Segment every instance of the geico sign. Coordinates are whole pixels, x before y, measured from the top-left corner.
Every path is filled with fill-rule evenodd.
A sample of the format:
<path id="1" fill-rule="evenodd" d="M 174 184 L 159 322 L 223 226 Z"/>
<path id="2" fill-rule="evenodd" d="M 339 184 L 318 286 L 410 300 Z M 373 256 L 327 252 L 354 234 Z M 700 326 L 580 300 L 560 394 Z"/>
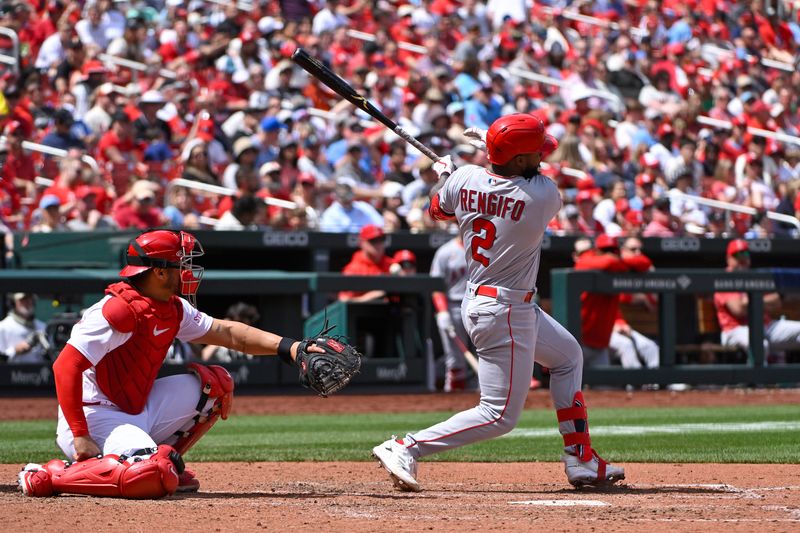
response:
<path id="1" fill-rule="evenodd" d="M 263 243 L 265 246 L 288 247 L 303 247 L 308 246 L 308 233 L 304 232 L 265 232 L 263 235 Z"/>
<path id="2" fill-rule="evenodd" d="M 663 238 L 661 241 L 661 250 L 667 252 L 696 252 L 700 250 L 700 243 L 699 239 L 691 238 Z"/>

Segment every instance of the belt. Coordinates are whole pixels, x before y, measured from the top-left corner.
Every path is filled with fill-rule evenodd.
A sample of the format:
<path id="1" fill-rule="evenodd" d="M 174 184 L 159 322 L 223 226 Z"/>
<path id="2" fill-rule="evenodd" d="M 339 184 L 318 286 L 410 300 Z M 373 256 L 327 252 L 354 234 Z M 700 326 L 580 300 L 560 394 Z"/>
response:
<path id="1" fill-rule="evenodd" d="M 496 287 L 485 285 L 479 285 L 475 291 L 476 295 L 491 297 L 496 299 L 498 295 L 498 288 Z M 527 291 L 523 296 L 522 301 L 525 303 L 529 303 L 534 295 L 534 291 Z"/>

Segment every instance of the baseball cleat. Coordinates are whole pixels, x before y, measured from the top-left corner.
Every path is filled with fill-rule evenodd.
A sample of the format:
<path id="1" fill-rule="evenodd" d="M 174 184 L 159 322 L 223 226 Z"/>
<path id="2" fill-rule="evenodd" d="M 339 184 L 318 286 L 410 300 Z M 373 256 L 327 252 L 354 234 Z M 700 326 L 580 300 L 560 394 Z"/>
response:
<path id="1" fill-rule="evenodd" d="M 579 457 L 569 453 L 565 453 L 561 459 L 565 466 L 565 470 L 570 484 L 577 488 L 588 487 L 608 487 L 621 480 L 625 479 L 624 469 L 610 464 L 605 461 L 592 449 L 592 458 L 588 461 L 581 461 Z"/>
<path id="2" fill-rule="evenodd" d="M 41 465 L 30 463 L 25 466 L 18 475 L 18 484 L 21 490 L 26 496 L 37 497 L 45 497 L 53 495 L 53 489 L 50 475 L 46 470 L 42 469 Z"/>
<path id="3" fill-rule="evenodd" d="M 191 493 L 198 492 L 200 485 L 200 481 L 195 477 L 195 473 L 191 470 L 185 469 L 179 476 L 178 486 L 177 487 L 176 492 L 181 493 Z"/>
<path id="4" fill-rule="evenodd" d="M 417 471 L 417 464 L 414 458 L 408 451 L 406 446 L 397 441 L 397 437 L 393 436 L 392 438 L 373 448 L 372 454 L 379 462 L 382 467 L 386 469 L 395 487 L 402 491 L 417 492 L 422 490 L 419 484 L 415 479 Z"/>

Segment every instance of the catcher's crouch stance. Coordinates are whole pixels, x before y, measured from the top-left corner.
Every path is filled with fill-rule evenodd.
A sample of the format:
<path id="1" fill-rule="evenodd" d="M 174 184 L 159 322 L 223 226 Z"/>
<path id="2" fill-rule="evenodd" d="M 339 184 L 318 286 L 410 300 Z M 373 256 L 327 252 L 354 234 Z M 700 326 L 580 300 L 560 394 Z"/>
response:
<path id="1" fill-rule="evenodd" d="M 85 312 L 53 367 L 59 404 L 57 443 L 71 463 L 57 458 L 43 465 L 29 464 L 19 473 L 19 487 L 28 496 L 48 496 L 63 493 L 130 498 L 157 498 L 177 492 L 197 492 L 200 483 L 185 466 L 181 457 L 221 418 L 226 420 L 232 405 L 234 382 L 224 367 L 189 364 L 190 373 L 155 379 L 173 339 L 224 346 L 250 354 L 277 355 L 285 362 L 300 366 L 301 382 L 325 396 L 346 385 L 360 364 L 360 355 L 353 348 L 324 337 L 300 342 L 236 322 L 212 318 L 194 307 L 203 269 L 192 261 L 203 254 L 203 248 L 191 233 L 152 229 L 132 240 L 127 250 L 127 262 L 119 275 L 127 280 L 109 285 L 103 298 Z"/>

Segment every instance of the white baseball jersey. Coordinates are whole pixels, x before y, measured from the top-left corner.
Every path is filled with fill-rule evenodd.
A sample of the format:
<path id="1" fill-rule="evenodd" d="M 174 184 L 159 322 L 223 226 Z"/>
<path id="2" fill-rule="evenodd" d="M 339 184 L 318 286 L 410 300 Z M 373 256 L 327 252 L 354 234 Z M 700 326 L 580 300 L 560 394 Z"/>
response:
<path id="1" fill-rule="evenodd" d="M 73 328 L 68 343 L 75 348 L 94 365 L 83 373 L 83 401 L 89 403 L 98 402 L 105 405 L 113 405 L 98 388 L 95 378 L 95 372 L 94 367 L 104 358 L 107 353 L 128 341 L 133 333 L 122 333 L 114 330 L 103 315 L 102 310 L 104 304 L 112 296 L 106 296 L 87 309 L 80 320 Z M 191 306 L 185 299 L 180 298 L 183 308 L 183 317 L 178 331 L 177 338 L 187 342 L 201 337 L 207 333 L 211 327 L 213 318 Z"/>
<path id="2" fill-rule="evenodd" d="M 541 242 L 548 223 L 557 213 L 562 205 L 556 184 L 549 178 L 539 175 L 528 180 L 519 176 L 508 178 L 494 174 L 479 166 L 468 165 L 455 170 L 438 193 L 440 207 L 443 212 L 456 216 L 465 247 L 470 282 L 481 285 L 488 285 L 520 290 L 534 290 L 539 265 Z"/>
<path id="3" fill-rule="evenodd" d="M 449 301 L 459 303 L 463 300 L 467 287 L 467 266 L 465 256 L 465 249 L 462 243 L 457 239 L 452 239 L 440 247 L 434 254 L 430 271 L 431 276 L 444 278 L 447 289 L 447 297 Z"/>

